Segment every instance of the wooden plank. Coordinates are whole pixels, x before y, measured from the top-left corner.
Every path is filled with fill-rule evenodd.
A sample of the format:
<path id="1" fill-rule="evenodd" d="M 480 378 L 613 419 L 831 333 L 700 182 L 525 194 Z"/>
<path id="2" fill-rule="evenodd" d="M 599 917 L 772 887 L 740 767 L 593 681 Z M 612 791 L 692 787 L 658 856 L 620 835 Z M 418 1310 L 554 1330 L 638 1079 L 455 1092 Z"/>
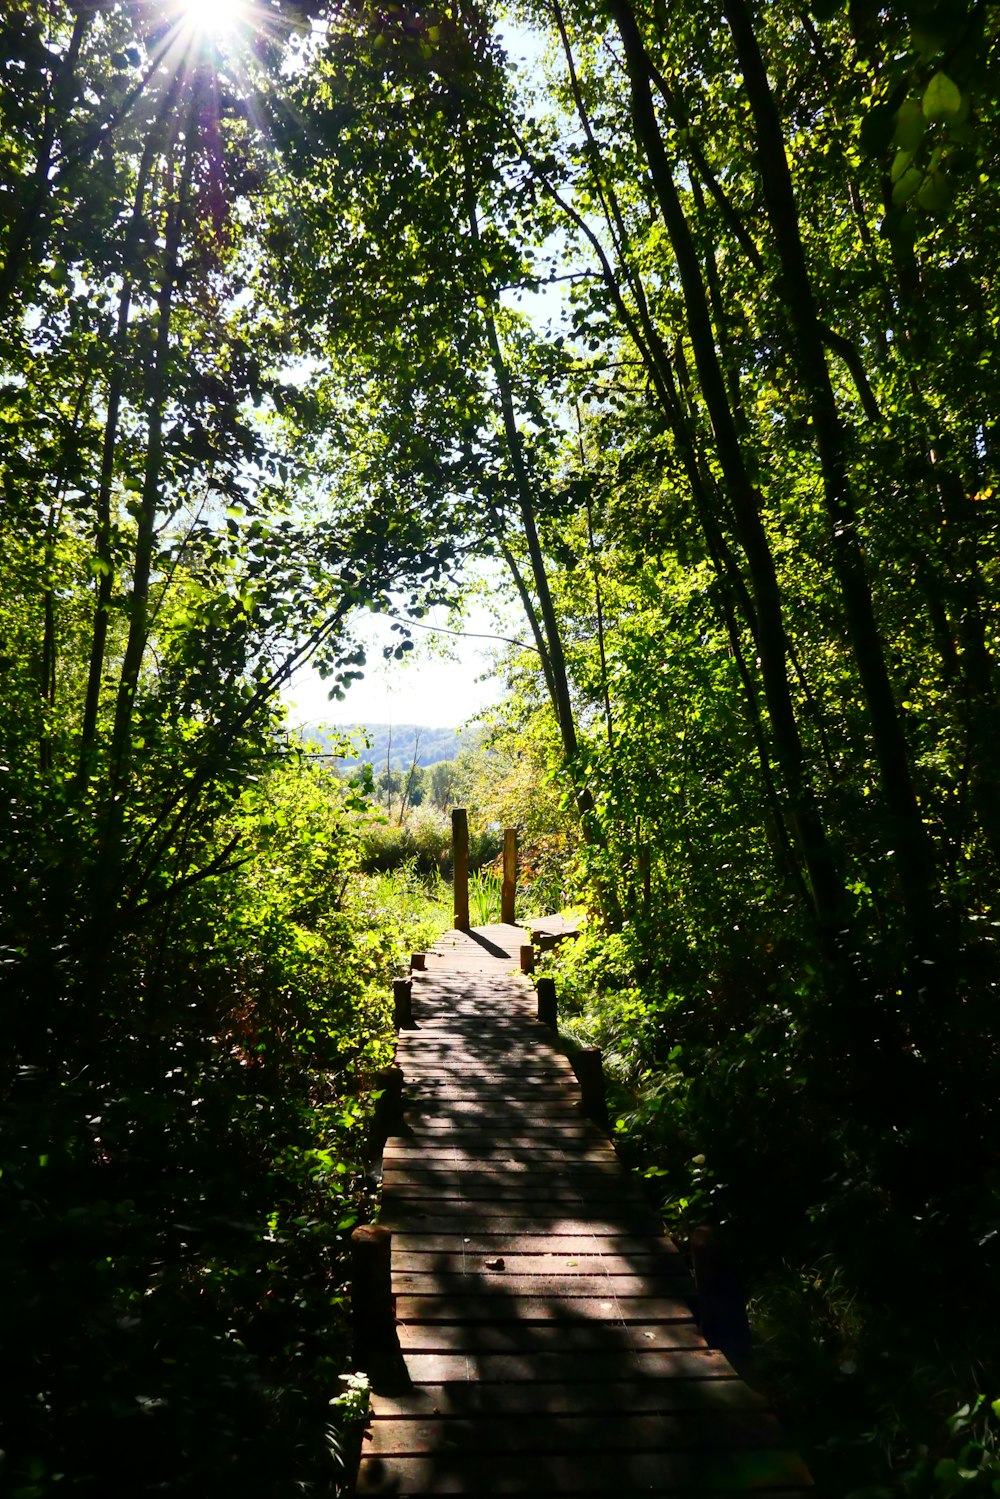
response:
<path id="1" fill-rule="evenodd" d="M 519 1108 L 516 1101 L 498 1095 L 494 1100 L 484 1093 L 471 1094 L 443 1093 L 435 1096 L 431 1090 L 422 1090 L 417 1098 L 404 1086 L 403 1097 L 408 1114 L 418 1118 L 450 1118 L 469 1123 L 484 1119 L 492 1133 L 502 1133 L 506 1124 L 533 1129 L 545 1121 L 573 1123 L 580 1117 L 580 1099 L 566 1094 L 533 1100 Z"/>
<path id="2" fill-rule="evenodd" d="M 679 1282 L 689 1282 L 691 1277 L 681 1258 L 667 1261 L 655 1255 L 645 1256 L 577 1255 L 500 1253 L 503 1264 L 499 1271 L 488 1267 L 485 1256 L 461 1250 L 433 1251 L 401 1249 L 394 1240 L 393 1255 L 394 1282 L 416 1288 L 418 1282 L 431 1281 L 443 1284 L 477 1282 L 497 1274 L 505 1282 L 530 1284 L 539 1281 L 566 1287 L 575 1286 L 577 1282 L 610 1280 L 672 1289 Z"/>
<path id="3" fill-rule="evenodd" d="M 395 1233 L 420 1231 L 421 1236 L 463 1232 L 473 1243 L 486 1232 L 494 1236 L 510 1235 L 522 1238 L 527 1235 L 569 1237 L 584 1235 L 613 1239 L 629 1234 L 647 1232 L 651 1238 L 656 1230 L 649 1220 L 630 1220 L 621 1214 L 613 1221 L 596 1222 L 580 1217 L 539 1214 L 533 1215 L 523 1214 L 506 1216 L 481 1214 L 477 1210 L 464 1213 L 457 1211 L 445 1215 L 429 1209 L 425 1214 L 414 1210 L 408 1205 L 398 1207 L 389 1202 L 383 1210 L 380 1221 Z"/>
<path id="4" fill-rule="evenodd" d="M 530 1453 L 438 1453 L 429 1457 L 363 1458 L 357 1491 L 359 1495 L 383 1493 L 407 1494 L 623 1494 L 638 1493 L 748 1494 L 806 1488 L 811 1480 L 801 1461 L 785 1450 L 744 1449 L 733 1451 L 696 1452 Z"/>
<path id="5" fill-rule="evenodd" d="M 597 1422 L 580 1414 L 566 1416 L 521 1412 L 504 1416 L 477 1412 L 475 1419 L 436 1415 L 413 1418 L 386 1418 L 373 1422 L 371 1445 L 366 1445 L 366 1455 L 422 1455 L 442 1449 L 479 1452 L 670 1452 L 735 1448 L 779 1448 L 782 1430 L 774 1416 L 755 1409 L 701 1409 L 682 1412 L 626 1412 L 619 1407 L 611 1419 Z"/>
<path id="6" fill-rule="evenodd" d="M 483 1204 L 484 1211 L 520 1203 L 532 1211 L 538 1203 L 548 1203 L 565 1208 L 591 1205 L 596 1214 L 606 1214 L 615 1209 L 641 1214 L 650 1210 L 641 1192 L 623 1179 L 577 1185 L 562 1178 L 549 1185 L 535 1176 L 523 1173 L 508 1179 L 501 1177 L 479 1181 L 468 1175 L 443 1172 L 434 1179 L 415 1179 L 409 1172 L 388 1169 L 383 1176 L 383 1194 L 386 1199 L 391 1192 L 393 1202 L 412 1201 L 423 1207 L 430 1202 L 442 1210 L 455 1201 L 473 1205 Z"/>
<path id="7" fill-rule="evenodd" d="M 441 1143 L 413 1146 L 402 1136 L 391 1136 L 383 1152 L 383 1170 L 397 1165 L 435 1170 L 442 1167 L 491 1173 L 512 1174 L 548 1170 L 556 1177 L 572 1169 L 592 1169 L 610 1175 L 621 1169 L 616 1157 L 600 1143 L 582 1148 L 571 1146 L 567 1149 L 551 1144 L 543 1144 L 539 1147 L 529 1144 L 512 1149 L 508 1142 L 487 1141 L 483 1147 L 468 1149 L 461 1143 Z"/>
<path id="8" fill-rule="evenodd" d="M 732 1376 L 734 1371 L 721 1354 L 700 1346 L 670 1350 L 598 1352 L 560 1351 L 505 1353 L 486 1351 L 471 1355 L 449 1351 L 412 1351 L 405 1358 L 411 1382 L 418 1385 L 470 1381 L 491 1384 L 566 1382 L 574 1383 L 655 1381 Z"/>
<path id="9" fill-rule="evenodd" d="M 595 1358 L 662 1353 L 677 1349 L 700 1350 L 705 1344 L 690 1315 L 686 1322 L 621 1324 L 596 1319 L 591 1323 L 576 1321 L 531 1322 L 525 1321 L 474 1323 L 401 1323 L 396 1326 L 403 1354 L 461 1353 L 471 1360 L 483 1355 L 529 1355 L 533 1358 L 574 1353 Z"/>
<path id="10" fill-rule="evenodd" d="M 445 1138 L 424 1128 L 416 1118 L 404 1130 L 387 1142 L 390 1149 L 404 1155 L 427 1154 L 430 1160 L 435 1153 L 458 1151 L 470 1160 L 513 1159 L 542 1162 L 552 1155 L 568 1154 L 570 1158 L 585 1162 L 591 1160 L 621 1164 L 609 1140 L 587 1121 L 581 1118 L 570 1133 L 569 1143 L 563 1138 L 551 1138 L 549 1131 L 542 1133 L 530 1127 L 530 1121 L 523 1122 L 520 1130 L 511 1130 L 502 1135 L 487 1131 L 467 1131 L 467 1139 L 461 1141 Z"/>
<path id="11" fill-rule="evenodd" d="M 590 1321 L 614 1324 L 691 1323 L 691 1309 L 682 1298 L 647 1296 L 619 1297 L 610 1284 L 589 1295 L 562 1296 L 558 1294 L 516 1293 L 506 1289 L 498 1282 L 492 1293 L 480 1287 L 473 1293 L 448 1295 L 437 1291 L 425 1296 L 406 1291 L 397 1295 L 396 1319 L 402 1323 L 467 1323 L 520 1321 L 527 1325 L 555 1321 L 573 1322 Z"/>
<path id="12" fill-rule="evenodd" d="M 416 1273 L 393 1266 L 392 1291 L 398 1297 L 444 1296 L 449 1299 L 464 1296 L 583 1298 L 612 1295 L 620 1299 L 657 1298 L 665 1294 L 682 1299 L 685 1293 L 676 1291 L 676 1285 L 664 1286 L 662 1277 L 627 1274 L 524 1274 L 505 1269 L 498 1272 L 481 1270 L 463 1274 Z"/>
<path id="13" fill-rule="evenodd" d="M 498 1225 L 507 1220 L 531 1218 L 537 1225 L 535 1232 L 621 1234 L 633 1231 L 653 1233 L 659 1226 L 653 1214 L 641 1204 L 625 1199 L 592 1204 L 593 1218 L 580 1211 L 581 1199 L 571 1193 L 559 1198 L 553 1195 L 546 1212 L 546 1200 L 522 1194 L 509 1201 L 450 1196 L 444 1193 L 414 1194 L 410 1188 L 389 1189 L 383 1193 L 383 1216 L 412 1214 L 415 1223 L 430 1218 L 452 1218 L 455 1226 L 473 1221 L 484 1230 L 495 1232 L 506 1231 Z"/>
<path id="14" fill-rule="evenodd" d="M 418 1228 L 401 1229 L 394 1235 L 393 1252 L 447 1252 L 483 1256 L 564 1254 L 568 1256 L 602 1255 L 625 1256 L 642 1254 L 666 1261 L 679 1256 L 675 1246 L 661 1234 L 637 1235 L 597 1235 L 586 1229 L 580 1232 L 557 1233 L 551 1230 L 532 1233 L 521 1231 L 497 1231 L 461 1232 L 452 1227 L 427 1234 L 425 1224 Z"/>
<path id="15" fill-rule="evenodd" d="M 467 1382 L 415 1385 L 403 1393 L 393 1395 L 373 1394 L 372 1403 L 375 1420 L 400 1417 L 421 1418 L 449 1415 L 553 1415 L 635 1413 L 705 1412 L 713 1416 L 731 1411 L 766 1411 L 766 1401 L 729 1370 L 711 1378 L 660 1379 L 643 1381 L 551 1383 L 539 1382 L 506 1384 Z"/>
<path id="16" fill-rule="evenodd" d="M 514 1121 L 514 1128 L 504 1131 L 487 1127 L 481 1119 L 460 1119 L 449 1117 L 422 1116 L 414 1114 L 407 1118 L 401 1137 L 415 1143 L 421 1140 L 433 1141 L 451 1137 L 455 1139 L 461 1138 L 464 1148 L 472 1148 L 491 1142 L 502 1143 L 511 1137 L 522 1140 L 530 1140 L 531 1135 L 525 1135 L 525 1131 L 533 1122 L 522 1117 Z M 602 1135 L 595 1125 L 577 1113 L 575 1117 L 548 1121 L 538 1127 L 538 1139 L 540 1144 L 548 1140 L 565 1149 L 570 1144 L 592 1145 L 598 1142 L 608 1143 L 606 1135 Z"/>
<path id="17" fill-rule="evenodd" d="M 566 1150 L 544 1144 L 538 1146 L 529 1141 L 514 1149 L 506 1142 L 489 1141 L 481 1150 L 466 1150 L 459 1145 L 413 1146 L 401 1135 L 389 1138 L 383 1153 L 383 1169 L 396 1165 L 432 1171 L 445 1167 L 489 1173 L 511 1174 L 515 1172 L 548 1171 L 561 1176 L 568 1169 L 612 1175 L 623 1169 L 613 1151 L 604 1143 L 581 1150 Z"/>

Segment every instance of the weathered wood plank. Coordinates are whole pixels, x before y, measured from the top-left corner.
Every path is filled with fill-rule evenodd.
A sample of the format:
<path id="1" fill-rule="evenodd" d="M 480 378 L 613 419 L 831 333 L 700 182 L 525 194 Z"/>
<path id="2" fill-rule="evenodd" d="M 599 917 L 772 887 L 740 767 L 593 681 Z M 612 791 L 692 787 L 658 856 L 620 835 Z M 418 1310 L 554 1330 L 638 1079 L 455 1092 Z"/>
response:
<path id="1" fill-rule="evenodd" d="M 555 1214 L 480 1214 L 473 1210 L 450 1212 L 446 1215 L 429 1204 L 426 1212 L 418 1211 L 413 1202 L 394 1202 L 386 1203 L 380 1221 L 395 1232 L 404 1230 L 431 1235 L 464 1232 L 473 1243 L 477 1230 L 495 1235 L 574 1237 L 580 1235 L 614 1238 L 633 1233 L 647 1233 L 652 1237 L 654 1231 L 649 1219 L 629 1219 L 623 1214 L 598 1222 L 575 1216 L 560 1217 Z"/>
<path id="2" fill-rule="evenodd" d="M 416 1273 L 395 1267 L 391 1278 L 394 1295 L 418 1297 L 442 1296 L 450 1299 L 465 1296 L 584 1298 L 609 1294 L 625 1299 L 652 1298 L 674 1293 L 674 1282 L 665 1287 L 662 1277 L 627 1274 L 519 1274 L 512 1261 L 511 1268 L 498 1271 L 478 1270 L 463 1274 Z"/>
<path id="3" fill-rule="evenodd" d="M 766 1412 L 766 1401 L 730 1371 L 713 1378 L 701 1378 L 608 1382 L 503 1384 L 470 1382 L 415 1385 L 404 1393 L 391 1395 L 379 1394 L 372 1396 L 374 1420 L 408 1417 L 465 1416 L 600 1414 L 609 1418 L 620 1412 L 623 1416 L 645 1413 L 705 1412 L 712 1417 L 732 1410 Z"/>
<path id="4" fill-rule="evenodd" d="M 690 1283 L 694 1282 L 682 1260 L 665 1261 L 656 1256 L 525 1254 L 512 1253 L 490 1257 L 459 1251 L 412 1251 L 394 1246 L 393 1257 L 394 1284 L 416 1290 L 419 1284 L 427 1282 L 444 1286 L 479 1283 L 496 1275 L 506 1284 L 550 1284 L 567 1288 L 567 1294 L 574 1294 L 578 1283 L 612 1281 L 616 1284 L 633 1283 L 637 1286 L 654 1286 L 673 1294 L 677 1282 Z M 495 1261 L 499 1258 L 504 1263 L 497 1269 Z"/>
<path id="5" fill-rule="evenodd" d="M 537 1256 L 552 1254 L 572 1256 L 602 1255 L 627 1257 L 645 1255 L 664 1262 L 680 1258 L 675 1247 L 660 1234 L 653 1233 L 645 1236 L 616 1234 L 598 1235 L 590 1231 L 589 1224 L 583 1231 L 562 1233 L 545 1230 L 538 1232 L 490 1230 L 469 1233 L 456 1229 L 453 1225 L 444 1230 L 428 1233 L 425 1225 L 409 1225 L 394 1233 L 393 1253 L 420 1250 L 426 1253 L 449 1252 L 480 1256 L 523 1254 Z"/>
<path id="6" fill-rule="evenodd" d="M 663 1352 L 676 1349 L 699 1350 L 705 1345 L 690 1315 L 684 1322 L 621 1324 L 610 1320 L 531 1322 L 526 1321 L 446 1323 L 399 1323 L 397 1330 L 403 1353 L 426 1354 L 460 1352 L 471 1359 L 484 1354 L 546 1356 L 573 1353 L 599 1358 Z"/>
<path id="7" fill-rule="evenodd" d="M 766 1412 L 766 1401 L 730 1371 L 711 1378 L 607 1382 L 503 1384 L 469 1382 L 415 1385 L 404 1393 L 392 1395 L 377 1394 L 372 1397 L 374 1419 L 484 1415 L 492 1418 L 500 1415 L 559 1416 L 596 1413 L 608 1417 L 651 1413 L 704 1412 L 713 1417 L 733 1410 Z"/>
<path id="8" fill-rule="evenodd" d="M 397 1295 L 396 1315 L 399 1322 L 426 1325 L 445 1323 L 462 1324 L 515 1321 L 524 1325 L 554 1322 L 574 1323 L 588 1321 L 641 1325 L 683 1323 L 694 1326 L 690 1307 L 678 1299 L 647 1296 L 632 1297 L 620 1296 L 609 1287 L 590 1295 L 563 1296 L 551 1294 L 526 1295 L 507 1292 L 499 1284 L 492 1294 L 470 1295 L 451 1295 L 436 1293 L 424 1296 L 407 1293 Z"/>
<path id="9" fill-rule="evenodd" d="M 437 1185 L 444 1177 L 470 1185 L 482 1185 L 492 1189 L 516 1175 L 529 1178 L 526 1184 L 581 1188 L 587 1190 L 601 1190 L 610 1185 L 626 1188 L 635 1195 L 643 1195 L 641 1185 L 625 1173 L 615 1160 L 586 1162 L 568 1157 L 558 1171 L 552 1169 L 551 1162 L 521 1161 L 519 1171 L 512 1171 L 510 1161 L 456 1161 L 445 1157 L 432 1161 L 415 1156 L 404 1160 L 394 1158 L 384 1162 L 384 1175 L 391 1175 L 395 1181 L 411 1181 L 416 1188 Z"/>
<path id="10" fill-rule="evenodd" d="M 810 1483 L 809 1473 L 793 1454 L 779 1449 L 747 1450 L 698 1452 L 529 1453 L 440 1453 L 424 1456 L 363 1459 L 357 1494 L 538 1494 L 637 1493 L 754 1494 L 762 1490 L 801 1489 Z"/>
<path id="11" fill-rule="evenodd" d="M 505 1384 L 514 1383 L 593 1383 L 598 1380 L 608 1385 L 622 1382 L 675 1380 L 697 1378 L 733 1377 L 734 1371 L 722 1355 L 701 1346 L 668 1351 L 576 1352 L 529 1352 L 518 1354 L 487 1352 L 475 1354 L 435 1351 L 408 1353 L 405 1363 L 413 1384 L 438 1384 L 461 1381 Z"/>
<path id="12" fill-rule="evenodd" d="M 650 1209 L 641 1191 L 626 1181 L 611 1179 L 575 1183 L 570 1176 L 561 1174 L 551 1185 L 534 1175 L 522 1173 L 506 1178 L 502 1176 L 478 1180 L 470 1174 L 445 1172 L 417 1175 L 397 1168 L 386 1170 L 383 1177 L 383 1194 L 387 1200 L 390 1194 L 394 1201 L 410 1200 L 423 1207 L 430 1203 L 442 1209 L 454 1202 L 474 1205 L 483 1204 L 485 1213 L 491 1203 L 497 1211 L 504 1205 L 523 1204 L 527 1210 L 542 1202 L 557 1205 L 560 1210 L 590 1204 L 600 1215 L 619 1210 L 638 1215 Z"/>
<path id="13" fill-rule="evenodd" d="M 557 1416 L 525 1411 L 503 1416 L 480 1413 L 473 1419 L 439 1415 L 419 1418 L 387 1418 L 373 1421 L 371 1443 L 366 1446 L 366 1455 L 424 1455 L 442 1449 L 485 1452 L 671 1452 L 736 1448 L 778 1448 L 781 1443 L 781 1427 L 772 1415 L 756 1410 L 705 1409 L 681 1412 L 632 1413 L 605 1411 L 608 1419 L 598 1422 L 583 1415 Z"/>

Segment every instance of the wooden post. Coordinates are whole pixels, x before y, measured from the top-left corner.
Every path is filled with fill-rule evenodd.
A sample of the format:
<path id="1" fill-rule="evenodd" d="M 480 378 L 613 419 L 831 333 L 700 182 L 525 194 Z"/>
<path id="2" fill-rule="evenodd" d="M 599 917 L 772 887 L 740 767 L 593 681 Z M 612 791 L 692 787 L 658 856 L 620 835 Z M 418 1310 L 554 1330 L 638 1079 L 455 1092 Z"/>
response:
<path id="1" fill-rule="evenodd" d="M 581 1089 L 581 1106 L 585 1115 L 606 1129 L 608 1121 L 601 1048 L 596 1047 L 581 1047 L 570 1057 Z"/>
<path id="2" fill-rule="evenodd" d="M 746 1370 L 751 1360 L 752 1346 L 745 1296 L 735 1265 L 725 1245 L 710 1227 L 700 1227 L 691 1232 L 690 1251 L 697 1292 L 698 1308 L 697 1320 L 706 1342 L 712 1347 L 717 1348 L 739 1369 Z"/>
<path id="3" fill-rule="evenodd" d="M 541 976 L 537 981 L 537 1013 L 538 1021 L 554 1030 L 558 1028 L 556 989 L 554 978 L 547 976 Z"/>
<path id="4" fill-rule="evenodd" d="M 503 876 L 501 894 L 501 923 L 511 925 L 515 924 L 516 887 L 517 877 L 517 834 L 515 829 L 509 828 L 504 831 L 503 858 Z"/>
<path id="5" fill-rule="evenodd" d="M 411 954 L 411 962 L 410 966 L 412 971 L 424 971 L 426 967 L 426 954 L 423 952 L 416 952 Z"/>
<path id="6" fill-rule="evenodd" d="M 534 949 L 531 944 L 520 946 L 520 969 L 523 974 L 532 974 L 534 971 Z"/>
<path id="7" fill-rule="evenodd" d="M 468 889 L 469 869 L 469 848 L 467 811 L 462 808 L 454 808 L 452 813 L 453 875 L 454 901 L 454 926 L 458 931 L 468 932 L 470 928 L 469 915 L 469 893 Z"/>
<path id="8" fill-rule="evenodd" d="M 394 1023 L 396 1030 L 413 1028 L 412 1007 L 412 981 L 407 978 L 398 978 L 393 981 Z"/>
<path id="9" fill-rule="evenodd" d="M 375 1101 L 371 1130 L 371 1146 L 374 1154 L 380 1154 L 388 1138 L 401 1130 L 403 1122 L 403 1104 L 402 1100 L 403 1072 L 398 1066 L 382 1068 L 374 1076 L 375 1089 L 381 1093 Z"/>
<path id="10" fill-rule="evenodd" d="M 355 1363 L 361 1368 L 369 1372 L 374 1361 L 393 1353 L 399 1348 L 395 1325 L 395 1307 L 391 1289 L 391 1231 L 375 1224 L 356 1227 L 351 1236 L 352 1293 L 351 1298 Z"/>

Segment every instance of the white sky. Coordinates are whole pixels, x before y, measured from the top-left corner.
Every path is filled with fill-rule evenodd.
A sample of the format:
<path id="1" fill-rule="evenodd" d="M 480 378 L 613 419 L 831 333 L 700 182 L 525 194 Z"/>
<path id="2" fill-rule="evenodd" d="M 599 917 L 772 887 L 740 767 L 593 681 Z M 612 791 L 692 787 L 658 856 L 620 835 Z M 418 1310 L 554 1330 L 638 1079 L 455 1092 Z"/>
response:
<path id="1" fill-rule="evenodd" d="M 288 708 L 290 724 L 323 723 L 352 726 L 362 723 L 412 723 L 430 727 L 458 727 L 500 700 L 504 691 L 503 677 L 492 668 L 495 655 L 504 650 L 503 644 L 480 639 L 456 638 L 413 628 L 414 649 L 401 661 L 382 659 L 382 645 L 397 644 L 401 637 L 386 617 L 367 613 L 360 615 L 354 631 L 367 647 L 368 662 L 364 678 L 349 688 L 343 701 L 328 700 L 329 685 L 308 667 L 297 674 L 283 696 Z M 461 622 L 453 619 L 443 610 L 432 611 L 423 622 L 479 634 L 503 634 L 523 639 L 526 627 L 515 610 L 503 609 L 503 600 L 494 595 L 489 604 L 474 599 Z"/>

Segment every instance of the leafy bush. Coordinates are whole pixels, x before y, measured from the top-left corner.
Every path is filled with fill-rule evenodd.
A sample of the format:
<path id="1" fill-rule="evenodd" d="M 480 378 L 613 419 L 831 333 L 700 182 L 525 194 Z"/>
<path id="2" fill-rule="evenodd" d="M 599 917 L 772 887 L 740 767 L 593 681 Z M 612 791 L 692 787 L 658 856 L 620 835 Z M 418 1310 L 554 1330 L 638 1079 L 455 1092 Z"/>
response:
<path id="1" fill-rule="evenodd" d="M 203 1494 L 212 1488 L 264 1499 L 337 1486 L 339 1423 L 350 1421 L 339 1381 L 349 1357 L 345 1244 L 351 1228 L 372 1211 L 367 1142 L 373 1072 L 391 1057 L 389 979 L 426 930 L 411 872 L 393 876 L 391 898 L 377 898 L 371 878 L 360 874 L 349 793 L 327 775 L 291 761 L 251 788 L 218 831 L 219 847 L 239 848 L 242 861 L 179 891 L 118 946 L 98 985 L 68 970 L 60 1026 L 47 1039 L 47 1055 L 22 1053 L 3 1081 L 0 1191 L 7 1228 L 0 1251 L 8 1347 L 5 1381 L 5 1482 L 24 1499 L 58 1489 L 103 1496 L 128 1472 L 130 1494 Z"/>

